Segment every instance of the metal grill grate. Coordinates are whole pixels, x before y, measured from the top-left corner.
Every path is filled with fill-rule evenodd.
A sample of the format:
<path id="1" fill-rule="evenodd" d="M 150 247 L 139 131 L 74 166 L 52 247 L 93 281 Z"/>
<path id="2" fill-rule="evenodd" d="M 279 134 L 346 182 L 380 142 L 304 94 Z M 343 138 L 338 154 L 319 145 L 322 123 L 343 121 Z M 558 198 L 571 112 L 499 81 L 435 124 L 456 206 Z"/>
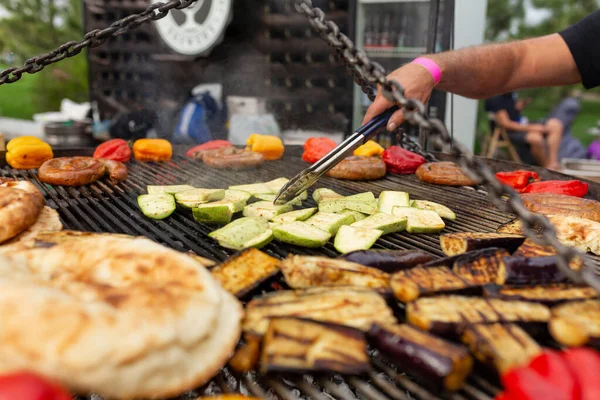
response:
<path id="1" fill-rule="evenodd" d="M 291 149 L 291 155 L 286 155 L 285 160 L 267 162 L 259 169 L 248 171 L 212 170 L 199 162 L 176 155 L 172 162 L 158 164 L 133 162 L 129 164 L 129 180 L 115 186 L 105 179 L 84 188 L 55 187 L 41 183 L 37 178 L 35 171 L 20 171 L 7 168 L 0 169 L 0 176 L 31 180 L 42 190 L 50 207 L 57 209 L 65 228 L 84 231 L 121 233 L 146 236 L 176 250 L 193 252 L 220 262 L 233 253 L 220 247 L 206 235 L 215 227 L 197 223 L 188 210 L 179 210 L 165 220 L 157 221 L 144 218 L 137 205 L 137 196 L 146 192 L 146 186 L 150 184 L 188 184 L 205 188 L 224 188 L 230 185 L 267 181 L 282 176 L 290 178 L 307 166 L 299 157 L 298 149 Z M 193 399 L 204 394 L 223 393 L 242 393 L 264 398 L 297 399 L 370 399 L 377 400 L 400 399 L 416 399 L 491 400 L 500 390 L 499 385 L 480 373 L 473 374 L 463 389 L 455 394 L 440 393 L 426 389 L 373 354 L 373 372 L 367 377 L 314 376 L 266 378 L 253 374 L 234 376 L 226 367 L 206 386 L 186 394 L 178 399 Z M 385 179 L 371 182 L 351 182 L 322 178 L 315 187 L 328 187 L 344 195 L 370 191 L 378 195 L 381 190 L 401 190 L 409 192 L 412 199 L 426 199 L 442 203 L 457 212 L 457 221 L 448 221 L 444 232 L 475 231 L 493 232 L 501 224 L 509 221 L 514 217 L 496 209 L 488 200 L 484 191 L 471 188 L 438 186 L 421 183 L 415 176 L 388 175 Z M 400 249 L 420 249 L 442 257 L 438 235 L 412 235 L 404 232 L 385 236 L 376 243 L 375 248 Z M 331 244 L 319 249 L 306 249 L 274 242 L 263 249 L 271 255 L 283 259 L 288 253 L 333 256 L 338 255 Z M 600 257 L 593 257 L 596 265 L 600 267 Z M 100 400 L 100 397 L 92 395 L 88 399 Z"/>

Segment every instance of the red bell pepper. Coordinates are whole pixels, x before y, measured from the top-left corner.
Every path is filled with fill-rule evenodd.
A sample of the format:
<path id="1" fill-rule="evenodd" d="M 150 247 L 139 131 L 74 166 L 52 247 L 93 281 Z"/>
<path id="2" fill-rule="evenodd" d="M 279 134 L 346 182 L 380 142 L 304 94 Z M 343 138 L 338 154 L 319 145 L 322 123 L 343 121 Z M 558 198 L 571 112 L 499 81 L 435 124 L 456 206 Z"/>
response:
<path id="1" fill-rule="evenodd" d="M 209 150 L 224 147 L 228 147 L 232 146 L 232 143 L 226 140 L 213 140 L 196 146 L 192 148 L 186 152 L 186 157 L 194 158 L 194 154 L 204 150 Z"/>
<path id="2" fill-rule="evenodd" d="M 425 160 L 422 156 L 404 149 L 398 146 L 392 146 L 383 151 L 382 158 L 386 165 L 388 172 L 396 174 L 413 174 L 419 166 L 425 163 Z"/>
<path id="3" fill-rule="evenodd" d="M 97 147 L 93 155 L 94 158 L 102 158 L 126 163 L 130 160 L 131 156 L 131 150 L 129 146 L 125 140 L 121 139 L 113 139 L 103 143 Z"/>
<path id="4" fill-rule="evenodd" d="M 495 174 L 496 178 L 502 183 L 506 185 L 510 186 L 518 191 L 525 188 L 531 181 L 535 181 L 539 180 L 539 176 L 535 172 L 524 170 L 515 170 L 517 171 L 505 172 L 499 172 Z"/>
<path id="5" fill-rule="evenodd" d="M 0 400 L 71 400 L 72 398 L 69 393 L 58 385 L 43 378 L 35 374 L 24 372 L 19 372 L 0 376 Z"/>
<path id="6" fill-rule="evenodd" d="M 549 350 L 545 350 L 542 354 L 534 358 L 529 364 L 529 368 L 535 371 L 554 387 L 557 392 L 563 393 L 572 399 L 579 399 L 580 393 L 579 384 L 571 373 L 570 369 L 559 352 Z"/>
<path id="7" fill-rule="evenodd" d="M 529 367 L 516 368 L 509 371 L 502 376 L 502 383 L 505 389 L 504 398 L 508 400 L 575 400 L 566 393 L 561 392 L 555 387 L 544 377 Z"/>
<path id="8" fill-rule="evenodd" d="M 600 399 L 600 354 L 592 349 L 582 348 L 574 348 L 563 351 L 561 356 L 565 361 L 572 374 L 579 383 L 580 391 L 580 395 L 579 399 L 584 400 L 595 400 Z"/>
<path id="9" fill-rule="evenodd" d="M 588 184 L 577 180 L 564 181 L 556 180 L 536 182 L 527 185 L 522 191 L 522 193 L 548 193 L 561 194 L 578 197 L 582 197 L 586 195 L 588 191 Z"/>
<path id="10" fill-rule="evenodd" d="M 320 138 L 312 137 L 307 140 L 303 145 L 304 151 L 302 155 L 302 159 L 307 162 L 311 163 L 315 163 L 336 147 L 337 147 L 337 143 L 331 139 L 327 138 Z"/>

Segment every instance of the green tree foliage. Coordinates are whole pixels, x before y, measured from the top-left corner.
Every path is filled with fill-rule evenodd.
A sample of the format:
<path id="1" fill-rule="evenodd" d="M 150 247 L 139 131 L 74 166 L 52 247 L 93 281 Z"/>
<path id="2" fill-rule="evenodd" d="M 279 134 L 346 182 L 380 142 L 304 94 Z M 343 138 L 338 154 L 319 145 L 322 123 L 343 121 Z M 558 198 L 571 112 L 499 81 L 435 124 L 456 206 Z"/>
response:
<path id="1" fill-rule="evenodd" d="M 514 26 L 522 21 L 525 15 L 524 0 L 488 0 L 486 28 L 485 37 L 486 35 L 486 40 L 494 41 L 500 38 L 511 37 L 511 31 Z"/>

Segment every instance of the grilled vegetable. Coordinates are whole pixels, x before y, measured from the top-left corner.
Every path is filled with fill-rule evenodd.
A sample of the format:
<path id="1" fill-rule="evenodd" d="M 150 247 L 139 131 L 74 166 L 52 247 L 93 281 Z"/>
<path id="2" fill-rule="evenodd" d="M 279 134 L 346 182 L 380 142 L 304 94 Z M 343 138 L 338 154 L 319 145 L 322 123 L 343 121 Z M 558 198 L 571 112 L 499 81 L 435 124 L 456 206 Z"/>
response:
<path id="1" fill-rule="evenodd" d="M 37 169 L 48 160 L 53 159 L 53 151 L 50 145 L 39 138 L 32 136 L 21 136 L 10 140 L 6 147 L 6 163 L 15 169 Z"/>
<path id="2" fill-rule="evenodd" d="M 326 200 L 332 200 L 337 199 L 345 197 L 332 190 L 327 188 L 319 188 L 314 190 L 312 197 L 318 205 L 321 201 Z"/>
<path id="3" fill-rule="evenodd" d="M 241 185 L 237 185 L 229 186 L 229 190 L 235 190 L 247 192 L 252 195 L 257 194 L 273 194 L 278 193 L 273 190 L 265 183 L 257 183 L 255 184 Z"/>
<path id="4" fill-rule="evenodd" d="M 266 231 L 250 240 L 243 245 L 243 248 L 255 248 L 259 249 L 265 246 L 271 242 L 274 238 L 274 233 L 271 228 Z"/>
<path id="5" fill-rule="evenodd" d="M 319 211 L 314 215 L 305 221 L 308 224 L 330 233 L 331 235 L 335 235 L 339 229 L 343 225 L 347 225 L 352 223 L 353 217 L 347 214 L 339 214 Z"/>
<path id="6" fill-rule="evenodd" d="M 463 343 L 467 344 L 476 358 L 485 364 L 492 366 L 501 374 L 513 368 L 523 366 L 528 364 L 530 360 L 542 352 L 542 347 L 522 329 L 518 326 L 513 324 L 479 324 L 467 326 L 462 336 Z"/>
<path id="7" fill-rule="evenodd" d="M 368 372 L 370 368 L 369 361 L 366 350 L 366 343 L 363 332 L 353 328 L 321 322 L 294 318 L 276 318 L 271 320 L 269 326 L 262 343 L 263 347 L 260 362 L 262 375 L 274 372 L 333 372 L 345 374 L 359 374 Z"/>
<path id="8" fill-rule="evenodd" d="M 245 343 L 235 351 L 234 355 L 229 361 L 229 366 L 235 371 L 239 373 L 254 371 L 259 361 L 261 349 L 261 337 L 257 337 L 248 335 L 245 338 Z"/>
<path id="9" fill-rule="evenodd" d="M 313 287 L 342 286 L 348 286 L 370 288 L 381 292 L 385 292 L 389 290 L 389 275 L 386 273 L 374 268 L 367 267 L 340 259 L 333 259 L 325 257 L 302 256 L 290 255 L 281 263 L 281 269 L 288 285 L 293 288 L 298 289 Z"/>
<path id="10" fill-rule="evenodd" d="M 470 252 L 462 255 L 457 258 L 453 265 L 453 271 L 467 282 L 476 285 L 481 285 L 491 283 L 495 281 L 499 272 L 502 268 L 504 257 L 508 257 L 509 253 L 502 249 L 493 248 Z"/>
<path id="11" fill-rule="evenodd" d="M 222 247 L 238 250 L 248 247 L 248 243 L 251 243 L 258 237 L 265 234 L 270 229 L 268 221 L 262 218 L 254 217 L 245 217 L 236 220 L 217 230 L 211 232 L 208 236 L 218 241 Z"/>
<path id="12" fill-rule="evenodd" d="M 273 217 L 271 219 L 272 222 L 279 223 L 284 223 L 298 221 L 304 221 L 312 216 L 316 212 L 317 208 L 309 208 L 287 212 Z"/>
<path id="13" fill-rule="evenodd" d="M 282 157 L 285 149 L 283 142 L 279 137 L 271 135 L 250 134 L 246 142 L 247 145 L 246 150 L 262 154 L 265 160 L 277 160 Z"/>
<path id="14" fill-rule="evenodd" d="M 160 194 L 164 193 L 171 194 L 175 194 L 181 192 L 196 189 L 190 185 L 148 185 L 147 190 L 148 194 Z"/>
<path id="15" fill-rule="evenodd" d="M 442 250 L 446 255 L 451 256 L 485 248 L 503 248 L 512 253 L 525 242 L 525 237 L 520 235 L 492 233 L 483 233 L 462 232 L 458 233 L 453 233 L 445 234 L 440 236 L 440 243 Z"/>
<path id="16" fill-rule="evenodd" d="M 354 156 L 370 157 L 377 156 L 381 156 L 384 152 L 385 149 L 374 140 L 368 140 L 368 141 L 356 149 L 353 153 Z"/>
<path id="17" fill-rule="evenodd" d="M 154 162 L 167 161 L 171 160 L 173 151 L 171 143 L 167 140 L 154 138 L 151 139 L 147 138 L 143 138 L 135 141 L 132 148 L 135 160 L 146 162 Z"/>
<path id="18" fill-rule="evenodd" d="M 264 183 L 273 193 L 278 193 L 283 186 L 289 182 L 289 179 L 284 177 L 280 177 Z M 302 200 L 306 200 L 307 196 L 307 192 L 302 192 L 299 196 Z"/>
<path id="19" fill-rule="evenodd" d="M 507 286 L 487 285 L 483 290 L 484 297 L 493 298 L 498 298 L 506 300 L 515 300 L 535 302 L 550 306 L 569 301 L 578 301 L 597 298 L 599 295 L 597 291 L 591 287 L 566 283 L 529 286 Z"/>
<path id="20" fill-rule="evenodd" d="M 391 310 L 382 296 L 370 289 L 347 288 L 313 288 L 313 289 L 279 291 L 269 293 L 253 299 L 246 305 L 246 314 L 243 323 L 243 330 L 248 335 L 262 336 L 267 330 L 270 319 L 277 317 L 293 317 L 310 319 L 353 327 L 365 331 L 369 329 L 373 323 L 391 324 L 396 322 Z"/>
<path id="21" fill-rule="evenodd" d="M 468 292 L 475 291 L 475 288 L 460 277 L 447 267 L 442 266 L 436 267 L 417 267 L 396 272 L 391 276 L 390 285 L 395 297 L 403 303 L 407 303 L 420 297 L 443 294 Z"/>
<path id="22" fill-rule="evenodd" d="M 225 196 L 225 190 L 221 189 L 193 189 L 186 191 L 175 193 L 175 198 L 178 204 L 188 208 L 192 208 L 196 207 L 201 204 L 207 203 L 211 201 L 215 201 L 222 200 Z"/>
<path id="23" fill-rule="evenodd" d="M 436 212 L 439 216 L 445 219 L 452 220 L 452 221 L 456 220 L 456 214 L 452 210 L 445 206 L 441 204 L 429 201 L 423 200 L 412 200 L 410 206 L 418 209 L 429 210 Z"/>
<path id="24" fill-rule="evenodd" d="M 366 218 L 368 216 L 365 214 L 361 213 L 357 211 L 349 210 L 343 210 L 339 213 L 344 214 L 350 215 L 353 217 L 354 221 L 355 222 L 360 221 Z"/>
<path id="25" fill-rule="evenodd" d="M 402 207 L 410 207 L 410 201 L 408 192 L 393 191 L 381 191 L 378 201 L 378 208 L 381 213 L 392 214 L 393 207 L 397 206 Z"/>
<path id="26" fill-rule="evenodd" d="M 518 218 L 510 221 L 499 226 L 497 230 L 498 233 L 503 233 L 520 235 L 524 235 L 525 233 L 523 229 L 522 223 Z M 538 227 L 536 232 L 540 232 Z"/>
<path id="27" fill-rule="evenodd" d="M 549 329 L 552 336 L 557 342 L 567 346 L 581 346 L 586 345 L 598 346 L 600 343 L 600 300 L 588 300 L 581 302 L 575 302 L 563 304 L 552 308 L 552 316 L 549 323 Z"/>
<path id="28" fill-rule="evenodd" d="M 322 158 L 337 146 L 336 142 L 329 138 L 321 137 L 312 137 L 307 139 L 303 146 L 304 151 L 302 155 L 302 160 L 310 163 L 314 163 Z"/>
<path id="29" fill-rule="evenodd" d="M 243 215 L 246 217 L 261 217 L 266 219 L 270 219 L 278 215 L 289 212 L 293 210 L 293 206 L 290 204 L 279 205 L 275 205 L 271 202 L 267 201 L 260 201 L 249 205 L 245 206 L 243 210 Z"/>
<path id="30" fill-rule="evenodd" d="M 323 246 L 328 242 L 331 237 L 331 234 L 320 229 L 312 226 L 304 222 L 298 221 L 287 223 L 272 227 L 276 240 L 294 245 L 305 247 L 314 248 Z"/>
<path id="31" fill-rule="evenodd" d="M 556 256 L 538 257 L 531 258 L 527 257 L 519 257 L 512 256 L 508 257 L 504 257 L 496 278 L 496 283 L 501 285 L 508 284 L 525 284 L 548 283 L 564 282 L 568 279 L 560 270 L 558 266 L 558 260 Z M 577 262 L 577 260 L 573 260 L 572 263 Z"/>
<path id="32" fill-rule="evenodd" d="M 279 272 L 280 261 L 254 248 L 249 248 L 231 257 L 224 262 L 211 269 L 211 273 L 221 285 L 226 290 L 238 297 L 242 297 L 258 286 L 263 282 Z"/>
<path id="33" fill-rule="evenodd" d="M 546 323 L 550 318 L 550 310 L 545 306 L 533 303 L 514 301 L 507 301 L 496 299 L 485 299 L 474 297 L 452 296 L 442 296 L 421 298 L 407 304 L 406 309 L 407 321 L 417 327 L 441 335 L 454 335 L 461 332 L 466 324 L 475 323 L 508 323 L 513 322 L 524 326 Z"/>
<path id="34" fill-rule="evenodd" d="M 368 334 L 368 340 L 376 348 L 389 360 L 408 373 L 416 376 L 426 383 L 438 389 L 443 388 L 450 391 L 454 391 L 460 389 L 471 370 L 473 361 L 468 351 L 464 346 L 456 345 L 405 324 L 385 325 L 374 324 Z"/>
<path id="35" fill-rule="evenodd" d="M 234 211 L 234 203 L 223 203 L 219 204 L 211 203 L 207 204 L 201 204 L 197 207 L 193 209 L 193 216 L 196 221 L 205 223 L 218 224 L 222 225 L 227 224 L 231 221 Z"/>
<path id="36" fill-rule="evenodd" d="M 379 238 L 383 235 L 383 231 L 375 229 L 346 226 L 347 225 L 341 227 L 334 241 L 334 246 L 337 251 L 343 254 L 354 251 L 361 250 L 369 250 Z"/>
<path id="37" fill-rule="evenodd" d="M 407 231 L 410 233 L 437 233 L 444 229 L 445 224 L 441 218 L 436 212 L 428 210 L 422 210 L 410 207 L 393 207 L 393 215 L 408 218 L 407 227 Z"/>
<path id="38" fill-rule="evenodd" d="M 138 204 L 143 213 L 146 217 L 159 220 L 168 217 L 175 211 L 176 207 L 175 199 L 169 194 L 150 194 L 146 195 L 140 195 L 137 199 Z"/>
<path id="39" fill-rule="evenodd" d="M 363 208 L 367 208 L 371 210 L 370 204 L 371 206 L 374 201 L 375 203 L 375 198 L 372 192 L 367 192 L 345 197 L 337 198 L 323 199 L 318 203 L 319 207 L 319 211 L 330 212 L 340 212 L 346 209 L 350 209 L 351 210 L 369 214 L 369 213 L 356 209 L 357 205 L 366 202 L 367 206 L 363 205 Z M 348 207 L 347 205 L 349 201 L 354 208 Z"/>
<path id="40" fill-rule="evenodd" d="M 383 234 L 387 234 L 391 233 L 398 232 L 405 230 L 407 225 L 407 218 L 394 216 L 388 214 L 382 213 L 377 213 L 366 218 L 360 221 L 356 222 L 350 226 L 355 227 L 375 229 L 383 231 Z"/>
<path id="41" fill-rule="evenodd" d="M 555 255 L 556 251 L 553 247 L 540 245 L 536 243 L 530 239 L 526 239 L 523 243 L 513 254 L 513 256 L 533 257 L 550 256 Z"/>
<path id="42" fill-rule="evenodd" d="M 348 253 L 342 256 L 345 260 L 366 266 L 376 268 L 388 273 L 393 273 L 402 270 L 411 268 L 430 261 L 434 258 L 430 254 L 417 250 L 360 250 Z"/>

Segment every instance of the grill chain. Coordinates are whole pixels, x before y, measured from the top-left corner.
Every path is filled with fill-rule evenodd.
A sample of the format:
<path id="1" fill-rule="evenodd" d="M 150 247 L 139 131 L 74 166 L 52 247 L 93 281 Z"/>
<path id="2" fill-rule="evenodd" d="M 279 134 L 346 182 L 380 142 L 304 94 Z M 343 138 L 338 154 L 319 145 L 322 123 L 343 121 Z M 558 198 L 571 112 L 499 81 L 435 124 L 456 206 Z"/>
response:
<path id="1" fill-rule="evenodd" d="M 370 61 L 365 52 L 356 48 L 354 44 L 333 21 L 325 20 L 325 14 L 321 9 L 313 7 L 311 0 L 295 0 L 295 7 L 297 11 L 307 17 L 310 24 L 334 50 L 335 54 L 340 58 L 356 82 L 373 102 L 376 96 L 371 84 L 377 84 L 381 87 L 383 96 L 402 107 L 407 121 L 427 131 L 430 138 L 455 157 L 467 175 L 481 183 L 487 190 L 492 203 L 501 210 L 516 214 L 522 222 L 526 235 L 539 244 L 554 246 L 558 253 L 559 266 L 562 272 L 573 281 L 579 283 L 586 283 L 600 292 L 600 279 L 593 271 L 590 261 L 586 255 L 574 249 L 562 245 L 558 239 L 554 227 L 544 216 L 532 213 L 526 209 L 517 193 L 511 188 L 498 182 L 490 168 L 477 158 L 462 144 L 454 142 L 443 123 L 438 118 L 431 118 L 426 114 L 425 107 L 419 100 L 404 98 L 404 90 L 399 82 L 386 79 L 386 71 L 380 64 Z M 111 24 L 107 29 L 89 31 L 80 42 L 74 41 L 66 43 L 49 53 L 28 59 L 22 67 L 12 67 L 0 72 L 0 85 L 18 81 L 24 73 L 34 74 L 42 70 L 47 66 L 78 54 L 85 48 L 92 48 L 102 45 L 107 39 L 116 37 L 147 22 L 156 21 L 165 17 L 170 10 L 186 8 L 198 0 L 172 0 L 165 3 L 155 3 L 139 14 L 134 14 Z M 420 154 L 431 160 L 431 155 L 421 149 L 419 145 L 402 134 L 399 142 L 407 148 Z M 586 266 L 579 271 L 574 271 L 569 268 L 569 262 L 575 257 L 582 257 Z M 542 226 L 542 237 L 537 237 L 532 229 L 537 226 Z M 505 195 L 510 196 L 507 202 L 501 198 Z"/>

